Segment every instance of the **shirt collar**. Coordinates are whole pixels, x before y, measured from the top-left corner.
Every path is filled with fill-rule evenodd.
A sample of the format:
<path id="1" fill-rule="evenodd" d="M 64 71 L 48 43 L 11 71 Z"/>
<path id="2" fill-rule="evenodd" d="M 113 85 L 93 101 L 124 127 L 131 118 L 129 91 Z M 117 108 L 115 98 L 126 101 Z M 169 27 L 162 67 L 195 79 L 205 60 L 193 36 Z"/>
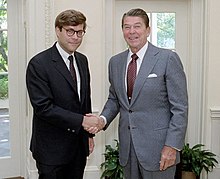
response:
<path id="1" fill-rule="evenodd" d="M 74 52 L 73 54 L 69 54 L 64 50 L 62 48 L 57 41 L 56 46 L 60 54 L 64 60 L 69 59 L 67 58 L 71 55 L 73 55 L 74 58 Z"/>
<path id="2" fill-rule="evenodd" d="M 143 59 L 148 47 L 148 40 L 146 43 L 136 54 L 139 58 L 139 60 L 140 58 L 142 62 L 142 58 Z M 132 54 L 133 54 L 129 48 L 129 52 L 128 56 L 130 59 Z"/>

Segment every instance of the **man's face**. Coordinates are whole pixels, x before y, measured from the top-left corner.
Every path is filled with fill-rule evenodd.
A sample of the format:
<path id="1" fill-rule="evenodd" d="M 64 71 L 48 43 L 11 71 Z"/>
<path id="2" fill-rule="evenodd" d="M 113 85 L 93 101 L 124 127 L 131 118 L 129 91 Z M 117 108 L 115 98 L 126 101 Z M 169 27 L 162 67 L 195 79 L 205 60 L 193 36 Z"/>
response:
<path id="1" fill-rule="evenodd" d="M 123 29 L 122 29 L 125 41 L 126 41 L 130 48 L 133 53 L 135 53 L 139 51 L 145 44 L 147 41 L 147 37 L 149 36 L 150 32 L 150 27 L 146 27 L 146 26 L 143 19 L 141 17 L 135 16 L 128 16 L 124 18 L 123 25 Z"/>
<path id="2" fill-rule="evenodd" d="M 76 26 L 65 26 L 60 30 L 57 26 L 56 29 L 56 33 L 58 40 L 57 40 L 59 44 L 67 53 L 71 54 L 76 51 L 76 50 L 80 45 L 82 41 L 83 37 L 78 37 L 76 32 L 71 36 L 68 35 L 68 31 L 70 30 L 79 31 L 83 31 L 83 24 L 80 24 Z"/>

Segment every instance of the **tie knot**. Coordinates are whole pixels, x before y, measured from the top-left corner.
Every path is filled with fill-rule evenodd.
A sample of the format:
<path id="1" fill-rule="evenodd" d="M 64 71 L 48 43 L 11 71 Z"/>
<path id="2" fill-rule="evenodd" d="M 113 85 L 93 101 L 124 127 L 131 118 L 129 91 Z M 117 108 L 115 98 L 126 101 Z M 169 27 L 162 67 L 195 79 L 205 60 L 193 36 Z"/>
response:
<path id="1" fill-rule="evenodd" d="M 69 61 L 72 62 L 73 62 L 73 56 L 71 54 L 68 58 Z"/>
<path id="2" fill-rule="evenodd" d="M 132 54 L 131 56 L 132 60 L 136 61 L 138 58 L 139 57 L 135 54 Z"/>

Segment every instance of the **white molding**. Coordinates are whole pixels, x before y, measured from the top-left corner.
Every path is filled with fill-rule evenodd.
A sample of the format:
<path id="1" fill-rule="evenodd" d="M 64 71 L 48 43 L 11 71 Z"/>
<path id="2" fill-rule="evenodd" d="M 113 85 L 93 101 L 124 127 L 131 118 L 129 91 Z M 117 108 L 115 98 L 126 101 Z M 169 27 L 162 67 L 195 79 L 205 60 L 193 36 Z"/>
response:
<path id="1" fill-rule="evenodd" d="M 218 169 L 219 170 L 220 168 L 220 164 L 217 164 L 215 168 L 216 169 Z"/>
<path id="2" fill-rule="evenodd" d="M 50 43 L 50 35 L 51 37 L 50 32 L 51 20 L 50 16 L 51 18 L 51 14 L 50 10 L 51 10 L 50 4 L 50 0 L 45 0 L 45 46 L 48 47 Z"/>
<path id="3" fill-rule="evenodd" d="M 54 30 L 54 24 L 53 20 L 54 14 L 54 0 L 45 0 L 45 46 L 46 48 L 50 47 L 52 42 L 53 42 L 54 38 L 53 40 Z"/>
<path id="4" fill-rule="evenodd" d="M 86 172 L 90 172 L 93 171 L 91 172 L 98 171 L 99 173 L 100 169 L 98 166 L 97 166 L 86 166 L 85 171 Z"/>
<path id="5" fill-rule="evenodd" d="M 22 88 L 26 85 L 24 84 L 25 60 L 25 48 L 24 44 L 25 40 L 24 35 L 24 26 L 23 5 L 24 1 L 22 0 L 12 1 L 14 0 L 8 0 L 7 3 L 7 13 L 8 29 L 7 33 L 8 37 L 8 62 L 9 72 L 8 76 L 9 80 L 9 99 L 8 103 L 9 107 L 10 125 L 9 133 L 10 141 L 10 156 L 4 157 L 0 159 L 0 178 L 10 177 L 14 176 L 23 175 L 24 173 L 26 163 L 24 158 L 26 149 L 24 144 L 25 134 L 24 130 L 25 126 L 24 121 L 20 119 L 24 119 L 25 110 L 25 99 L 24 101 L 25 88 Z"/>
<path id="6" fill-rule="evenodd" d="M 186 141 L 192 144 L 196 143 L 201 142 L 202 138 L 201 136 L 203 129 L 204 122 L 205 118 L 203 113 L 205 106 L 203 95 L 205 91 L 203 79 L 205 73 L 204 69 L 205 59 L 203 56 L 204 48 L 204 30 L 203 32 L 204 26 L 204 10 L 203 8 L 204 4 L 204 0 L 189 0 L 189 9 L 188 14 L 189 12 L 188 20 L 190 24 L 188 28 L 189 28 L 189 40 L 188 38 L 189 44 L 189 59 L 187 63 L 188 70 L 187 77 L 188 86 L 189 102 L 189 110 L 188 125 Z M 197 62 L 200 61 L 200 63 Z"/>
<path id="7" fill-rule="evenodd" d="M 92 112 L 94 114 L 98 115 L 100 111 L 98 107 L 94 106 L 96 107 L 93 107 Z"/>
<path id="8" fill-rule="evenodd" d="M 220 120 L 220 107 L 211 107 L 210 110 L 210 115 L 212 120 Z"/>
<path id="9" fill-rule="evenodd" d="M 28 170 L 28 179 L 37 179 L 38 177 L 38 171 L 36 170 Z"/>
<path id="10" fill-rule="evenodd" d="M 209 130 L 205 134 L 210 137 L 209 138 L 210 148 L 212 152 L 216 154 L 216 159 L 220 162 L 220 136 L 219 138 L 220 134 L 219 130 L 220 124 L 220 107 L 211 107 L 210 110 L 210 114 L 209 119 L 211 120 L 208 120 L 211 126 Z M 216 179 L 219 178 L 220 174 L 220 163 L 213 169 L 213 172 L 209 173 L 208 178 L 212 179 Z"/>
<path id="11" fill-rule="evenodd" d="M 105 23 L 102 25 L 105 26 L 105 63 L 106 71 L 108 68 L 108 62 L 111 56 L 113 56 L 114 53 L 115 55 L 115 47 L 114 43 L 115 37 L 115 27 L 116 1 L 118 1 L 119 0 L 115 0 L 109 1 L 110 0 L 105 0 Z M 105 144 L 112 144 L 113 140 L 118 138 L 118 120 L 114 120 L 105 132 Z M 109 88 L 109 83 L 107 73 L 105 73 L 106 84 L 105 87 L 105 96 L 108 96 Z"/>

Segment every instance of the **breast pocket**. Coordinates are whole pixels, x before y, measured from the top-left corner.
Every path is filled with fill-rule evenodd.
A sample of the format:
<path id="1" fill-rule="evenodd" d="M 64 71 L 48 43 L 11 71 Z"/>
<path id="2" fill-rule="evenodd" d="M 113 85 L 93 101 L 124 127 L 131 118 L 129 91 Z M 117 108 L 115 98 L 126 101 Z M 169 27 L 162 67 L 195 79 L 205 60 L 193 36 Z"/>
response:
<path id="1" fill-rule="evenodd" d="M 166 84 L 164 76 L 159 76 L 157 77 L 147 78 L 145 82 L 143 88 L 144 86 L 144 90 L 146 90 L 146 93 L 151 94 L 159 93 L 162 92 L 166 91 Z"/>

